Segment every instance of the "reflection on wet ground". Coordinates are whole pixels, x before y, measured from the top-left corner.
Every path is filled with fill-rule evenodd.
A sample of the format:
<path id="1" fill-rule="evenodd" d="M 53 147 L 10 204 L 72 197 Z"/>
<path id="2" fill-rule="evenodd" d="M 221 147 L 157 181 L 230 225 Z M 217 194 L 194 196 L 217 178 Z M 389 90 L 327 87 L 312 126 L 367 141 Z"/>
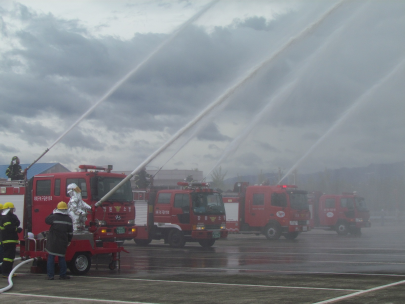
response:
<path id="1" fill-rule="evenodd" d="M 263 236 L 247 235 L 230 235 L 228 239 L 221 242 L 217 242 L 213 248 L 205 249 L 196 244 L 187 244 L 184 248 L 174 249 L 160 242 L 152 242 L 151 246 L 143 247 L 136 246 L 133 241 L 127 241 L 124 245 L 128 253 L 121 253 L 121 270 L 109 270 L 107 266 L 112 256 L 105 255 L 93 258 L 93 264 L 88 274 L 84 276 L 73 276 L 69 282 L 47 281 L 47 284 L 38 284 L 39 280 L 44 281 L 46 274 L 29 274 L 29 266 L 23 266 L 15 280 L 13 291 L 1 295 L 2 302 L 15 303 L 72 303 L 72 301 L 94 303 L 135 303 L 187 304 L 226 303 L 236 304 L 257 303 L 315 303 L 325 300 L 333 300 L 341 296 L 351 297 L 338 303 L 394 303 L 403 304 L 403 288 L 405 284 L 405 241 L 404 226 L 376 226 L 364 231 L 361 237 L 338 237 L 335 233 L 324 231 L 312 231 L 301 235 L 294 241 L 285 240 L 269 241 Z"/>
<path id="2" fill-rule="evenodd" d="M 136 246 L 132 241 L 126 241 L 124 245 L 130 253 L 121 253 L 121 274 L 149 275 L 167 273 L 214 273 L 221 274 L 277 272 L 290 273 L 314 272 L 318 273 L 329 272 L 343 273 L 354 272 L 368 273 L 375 272 L 379 273 L 388 272 L 405 274 L 405 265 L 404 260 L 405 248 L 400 244 L 404 244 L 403 227 L 395 227 L 385 228 L 385 232 L 379 226 L 364 231 L 361 237 L 346 236 L 342 237 L 330 231 L 312 231 L 301 235 L 295 240 L 286 240 L 268 241 L 264 236 L 231 234 L 227 240 L 219 241 L 211 248 L 202 248 L 196 243 L 187 243 L 185 247 L 180 249 L 171 248 L 162 242 L 156 241 L 145 247 Z"/>

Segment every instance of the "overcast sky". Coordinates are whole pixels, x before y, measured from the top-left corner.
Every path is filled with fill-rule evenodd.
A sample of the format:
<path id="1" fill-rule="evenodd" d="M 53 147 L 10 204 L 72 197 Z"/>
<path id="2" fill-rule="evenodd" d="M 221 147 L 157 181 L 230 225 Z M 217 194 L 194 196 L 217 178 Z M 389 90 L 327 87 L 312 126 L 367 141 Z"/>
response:
<path id="1" fill-rule="evenodd" d="M 238 175 L 276 172 L 280 167 L 285 173 L 310 151 L 298 167 L 298 173 L 316 172 L 325 168 L 358 167 L 376 163 L 390 163 L 404 160 L 405 126 L 405 0 L 354 1 L 327 1 L 319 0 L 293 1 L 219 0 L 196 20 L 181 27 L 212 1 L 86 0 L 74 1 L 42 0 L 2 1 L 0 8 L 0 163 L 7 164 L 15 154 L 24 163 L 31 163 L 51 145 L 126 75 L 141 63 L 141 67 L 54 146 L 39 162 L 60 162 L 72 171 L 80 164 L 113 165 L 115 170 L 132 171 L 202 111 L 236 86 L 224 103 L 182 136 L 147 166 L 152 170 L 165 165 L 164 169 L 198 169 L 207 174 L 219 165 L 227 174 L 227 178 Z M 256 68 L 257 72 L 245 82 L 246 75 Z"/>

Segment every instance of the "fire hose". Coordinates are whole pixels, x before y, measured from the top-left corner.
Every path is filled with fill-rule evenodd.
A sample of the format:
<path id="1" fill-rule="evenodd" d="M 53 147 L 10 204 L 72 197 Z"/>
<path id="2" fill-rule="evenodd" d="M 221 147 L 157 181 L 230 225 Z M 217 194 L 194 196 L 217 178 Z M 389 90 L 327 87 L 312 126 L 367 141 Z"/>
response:
<path id="1" fill-rule="evenodd" d="M 8 277 L 8 279 L 9 285 L 1 289 L 0 288 L 0 293 L 7 291 L 13 287 L 13 285 L 12 278 L 16 270 L 23 265 L 34 260 L 34 258 L 33 258 L 26 260 L 20 263 L 15 267 L 13 269 L 10 273 Z M 22 258 L 18 258 L 14 260 L 17 260 Z"/>

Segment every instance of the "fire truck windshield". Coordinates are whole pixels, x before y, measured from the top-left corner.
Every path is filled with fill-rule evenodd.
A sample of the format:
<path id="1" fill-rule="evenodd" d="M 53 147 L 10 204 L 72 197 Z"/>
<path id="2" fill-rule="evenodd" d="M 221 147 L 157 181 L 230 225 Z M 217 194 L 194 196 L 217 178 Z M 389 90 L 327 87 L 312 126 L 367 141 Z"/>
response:
<path id="1" fill-rule="evenodd" d="M 196 214 L 213 214 L 224 215 L 225 213 L 224 202 L 223 204 L 222 197 L 217 193 L 206 193 L 192 193 L 193 211 Z"/>
<path id="2" fill-rule="evenodd" d="M 355 200 L 356 209 L 359 211 L 368 211 L 364 198 L 360 197 L 356 197 Z"/>
<path id="3" fill-rule="evenodd" d="M 289 194 L 290 202 L 290 206 L 292 209 L 299 210 L 307 210 L 309 209 L 308 204 L 307 194 L 302 192 L 301 193 L 297 192 L 290 192 Z"/>
<path id="4" fill-rule="evenodd" d="M 123 180 L 123 178 L 105 177 L 97 176 L 91 178 L 91 192 L 93 200 L 99 200 L 119 183 Z M 129 180 L 124 184 L 105 201 L 114 202 L 132 202 L 133 196 L 130 182 Z"/>

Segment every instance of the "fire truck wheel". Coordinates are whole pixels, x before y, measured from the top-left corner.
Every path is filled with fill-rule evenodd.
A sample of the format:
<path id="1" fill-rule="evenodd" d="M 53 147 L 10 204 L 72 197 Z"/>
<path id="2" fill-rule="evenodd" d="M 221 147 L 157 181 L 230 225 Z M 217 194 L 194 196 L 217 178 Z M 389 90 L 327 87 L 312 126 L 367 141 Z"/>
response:
<path id="1" fill-rule="evenodd" d="M 348 230 L 348 226 L 346 222 L 341 221 L 336 224 L 336 230 L 339 236 L 340 235 L 347 235 L 349 231 Z"/>
<path id="2" fill-rule="evenodd" d="M 284 234 L 284 237 L 289 240 L 293 240 L 296 239 L 299 233 L 300 232 L 291 232 Z"/>
<path id="3" fill-rule="evenodd" d="M 281 229 L 279 225 L 275 223 L 269 223 L 264 229 L 264 234 L 268 240 L 275 240 L 280 238 L 281 234 Z"/>
<path id="4" fill-rule="evenodd" d="M 202 247 L 207 248 L 212 247 L 214 245 L 215 241 L 215 239 L 207 239 L 205 240 L 200 240 L 199 243 Z"/>
<path id="5" fill-rule="evenodd" d="M 89 254 L 85 252 L 80 253 L 80 252 L 75 254 L 73 258 L 69 263 L 69 268 L 71 272 L 77 275 L 83 275 L 88 272 L 91 266 L 91 258 Z"/>
<path id="6" fill-rule="evenodd" d="M 110 262 L 108 266 L 110 270 L 115 270 L 117 268 L 117 264 L 116 261 L 111 261 L 113 262 Z"/>
<path id="7" fill-rule="evenodd" d="M 136 245 L 141 246 L 146 246 L 150 244 L 152 240 L 150 239 L 134 239 L 134 243 L 135 241 Z"/>
<path id="8" fill-rule="evenodd" d="M 175 248 L 180 248 L 184 247 L 186 242 L 185 243 L 183 232 L 179 230 L 175 229 L 173 229 L 169 232 L 168 239 L 169 246 Z"/>

